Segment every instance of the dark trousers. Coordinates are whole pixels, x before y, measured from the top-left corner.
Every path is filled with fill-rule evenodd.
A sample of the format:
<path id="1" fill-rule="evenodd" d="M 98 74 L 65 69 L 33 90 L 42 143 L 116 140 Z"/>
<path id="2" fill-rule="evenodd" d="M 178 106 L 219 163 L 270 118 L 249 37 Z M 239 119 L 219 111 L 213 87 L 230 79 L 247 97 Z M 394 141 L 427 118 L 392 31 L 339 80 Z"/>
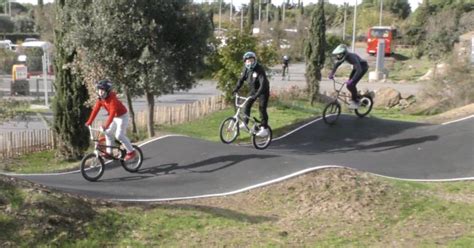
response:
<path id="1" fill-rule="evenodd" d="M 368 66 L 367 62 L 363 62 L 361 63 L 362 69 L 362 73 L 358 76 L 354 78 L 353 78 L 356 71 L 357 70 L 353 69 L 350 75 L 350 79 L 352 79 L 352 83 L 351 84 L 347 84 L 347 88 L 350 92 L 352 97 L 351 97 L 353 101 L 358 101 L 358 92 L 356 86 L 357 84 L 360 80 L 366 73 L 368 70 Z"/>
<path id="2" fill-rule="evenodd" d="M 263 94 L 258 97 L 259 101 L 259 109 L 261 120 L 261 126 L 265 127 L 266 128 L 268 124 L 268 118 L 267 109 L 269 97 L 269 94 Z M 252 104 L 256 101 L 251 99 L 247 102 L 247 103 L 245 107 L 244 112 L 247 116 L 250 116 Z M 246 123 L 248 123 L 248 120 L 246 120 Z"/>

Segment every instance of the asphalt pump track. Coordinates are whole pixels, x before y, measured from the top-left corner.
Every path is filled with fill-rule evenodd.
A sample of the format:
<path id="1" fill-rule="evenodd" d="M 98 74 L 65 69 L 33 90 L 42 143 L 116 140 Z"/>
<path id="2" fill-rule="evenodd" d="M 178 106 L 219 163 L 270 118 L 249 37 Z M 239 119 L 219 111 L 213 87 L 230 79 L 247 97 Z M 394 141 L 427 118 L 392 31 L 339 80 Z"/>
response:
<path id="1" fill-rule="evenodd" d="M 229 195 L 277 182 L 312 171 L 325 168 L 346 167 L 386 177 L 418 181 L 441 181 L 470 180 L 474 179 L 474 116 L 441 125 L 436 125 L 371 118 L 360 118 L 349 115 L 341 115 L 336 125 L 328 126 L 319 117 L 282 136 L 275 138 L 268 149 L 261 151 L 249 145 L 230 145 L 182 136 L 166 136 L 141 144 L 145 159 L 141 168 L 137 173 L 128 173 L 122 167 L 115 164 L 107 164 L 103 177 L 96 182 L 86 181 L 78 171 L 42 174 L 22 174 L 2 173 L 37 183 L 57 190 L 89 197 L 120 201 L 161 201 Z"/>

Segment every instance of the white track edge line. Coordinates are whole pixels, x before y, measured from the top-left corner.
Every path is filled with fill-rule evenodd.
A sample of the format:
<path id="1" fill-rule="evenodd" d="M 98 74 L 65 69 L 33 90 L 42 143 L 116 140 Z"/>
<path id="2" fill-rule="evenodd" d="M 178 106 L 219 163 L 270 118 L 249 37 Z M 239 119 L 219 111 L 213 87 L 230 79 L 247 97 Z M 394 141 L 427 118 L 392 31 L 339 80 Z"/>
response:
<path id="1" fill-rule="evenodd" d="M 126 202 L 160 202 L 169 201 L 188 200 L 204 198 L 215 197 L 220 197 L 232 195 L 240 193 L 254 189 L 283 181 L 309 172 L 318 170 L 322 169 L 333 168 L 343 168 L 357 171 L 361 171 L 357 169 L 345 166 L 333 165 L 321 165 L 323 166 L 318 166 L 301 170 L 288 175 L 253 185 L 249 186 L 229 192 L 210 194 L 201 195 L 184 197 L 164 198 L 144 199 L 129 199 L 123 198 L 109 199 L 113 201 Z M 362 171 L 379 177 L 391 179 L 403 181 L 420 182 L 444 182 L 463 181 L 474 180 L 474 177 L 457 178 L 449 179 L 409 179 L 386 176 L 378 174 L 365 171 Z"/>

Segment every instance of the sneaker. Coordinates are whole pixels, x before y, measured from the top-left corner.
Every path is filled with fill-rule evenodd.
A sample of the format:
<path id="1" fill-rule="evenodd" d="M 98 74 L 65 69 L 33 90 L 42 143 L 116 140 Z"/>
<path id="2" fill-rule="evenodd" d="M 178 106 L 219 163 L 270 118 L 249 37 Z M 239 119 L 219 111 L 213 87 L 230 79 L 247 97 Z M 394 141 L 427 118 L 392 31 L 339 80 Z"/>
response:
<path id="1" fill-rule="evenodd" d="M 256 136 L 263 137 L 268 136 L 268 129 L 267 129 L 263 127 L 259 128 L 261 129 L 256 133 Z"/>
<path id="2" fill-rule="evenodd" d="M 126 154 L 125 158 L 123 159 L 126 161 L 128 161 L 134 158 L 135 158 L 136 154 L 135 150 L 133 151 L 132 151 Z"/>
<path id="3" fill-rule="evenodd" d="M 244 130 L 248 130 L 247 126 L 244 124 L 246 123 L 240 122 L 239 129 Z"/>
<path id="4" fill-rule="evenodd" d="M 350 99 L 348 108 L 351 109 L 355 109 L 359 108 L 360 104 L 357 102 L 353 100 L 351 100 Z"/>

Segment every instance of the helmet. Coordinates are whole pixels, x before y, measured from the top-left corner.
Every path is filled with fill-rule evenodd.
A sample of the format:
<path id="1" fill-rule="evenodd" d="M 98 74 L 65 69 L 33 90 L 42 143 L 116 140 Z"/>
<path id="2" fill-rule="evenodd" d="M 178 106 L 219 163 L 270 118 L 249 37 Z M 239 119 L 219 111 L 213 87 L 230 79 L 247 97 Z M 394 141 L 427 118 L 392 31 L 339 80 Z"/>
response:
<path id="1" fill-rule="evenodd" d="M 249 51 L 244 54 L 243 59 L 245 66 L 248 69 L 253 69 L 257 63 L 257 59 L 255 53 L 250 51 Z M 245 62 L 249 59 L 250 59 L 252 58 L 255 60 L 251 63 L 246 64 L 248 63 Z"/>
<path id="2" fill-rule="evenodd" d="M 286 55 L 284 55 L 283 58 L 284 60 L 288 60 L 288 56 Z"/>
<path id="3" fill-rule="evenodd" d="M 338 62 L 344 61 L 345 58 L 347 54 L 347 49 L 346 45 L 342 44 L 340 44 L 333 50 L 332 55 L 336 55 L 335 56 Z"/>
<path id="4" fill-rule="evenodd" d="M 99 99 L 103 99 L 107 98 L 112 88 L 112 83 L 110 80 L 106 79 L 103 79 L 96 82 L 96 89 Z M 99 93 L 99 89 L 104 91 L 104 92 L 101 96 Z"/>

